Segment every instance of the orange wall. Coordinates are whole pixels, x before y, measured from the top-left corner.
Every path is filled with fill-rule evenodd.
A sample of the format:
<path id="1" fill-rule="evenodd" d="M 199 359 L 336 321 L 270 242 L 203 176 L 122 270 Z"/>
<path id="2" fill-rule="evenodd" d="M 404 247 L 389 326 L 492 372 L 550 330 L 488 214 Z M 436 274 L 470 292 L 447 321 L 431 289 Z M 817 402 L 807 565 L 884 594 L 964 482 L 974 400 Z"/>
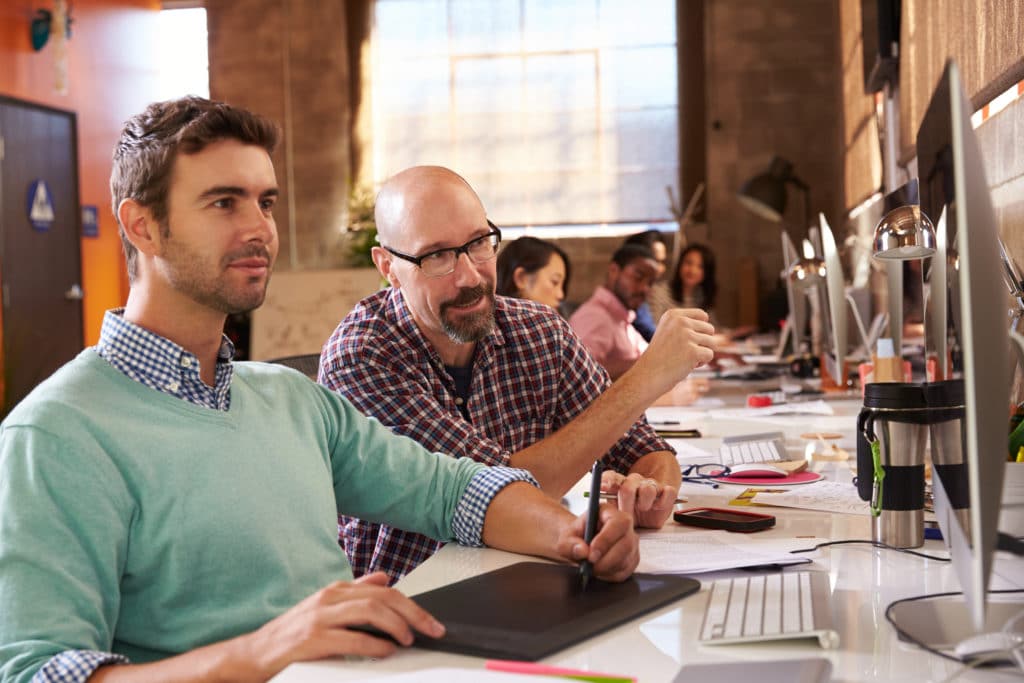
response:
<path id="1" fill-rule="evenodd" d="M 29 26 L 36 7 L 52 8 L 52 0 L 0 0 L 0 93 L 77 113 L 80 203 L 99 207 L 99 237 L 82 239 L 82 286 L 85 292 L 83 312 L 85 344 L 96 344 L 104 310 L 124 304 L 128 292 L 117 226 L 111 210 L 108 186 L 113 145 L 125 120 L 155 98 L 157 15 L 161 0 L 75 0 L 71 1 L 72 37 L 67 44 L 68 66 L 68 91 L 65 96 L 54 92 L 53 39 L 38 53 L 31 48 Z"/>

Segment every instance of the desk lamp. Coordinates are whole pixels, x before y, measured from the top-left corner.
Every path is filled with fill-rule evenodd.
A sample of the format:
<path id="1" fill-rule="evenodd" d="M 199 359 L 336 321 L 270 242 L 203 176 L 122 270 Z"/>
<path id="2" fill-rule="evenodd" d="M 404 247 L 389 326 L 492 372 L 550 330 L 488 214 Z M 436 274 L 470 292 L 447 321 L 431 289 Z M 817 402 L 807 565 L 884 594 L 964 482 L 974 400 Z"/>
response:
<path id="1" fill-rule="evenodd" d="M 1011 333 L 1011 338 L 1020 343 L 1024 338 L 1020 335 L 1022 324 L 1024 320 L 1024 278 L 1019 267 L 1007 250 L 1003 241 L 999 238 L 998 243 L 1000 255 L 1003 266 L 1003 278 L 1013 301 L 1009 311 L 1010 321 L 1009 329 Z M 1015 377 L 1020 368 L 1024 367 L 1024 355 L 1019 360 L 1016 356 L 1012 356 L 1012 362 L 1011 377 Z M 1024 345 L 1020 349 L 1024 353 Z"/>
<path id="2" fill-rule="evenodd" d="M 814 249 L 809 240 L 804 239 L 803 244 L 803 255 L 792 263 L 787 270 L 787 276 L 790 281 L 799 287 L 810 287 L 825 278 L 826 270 L 824 261 L 816 256 Z"/>
<path id="3" fill-rule="evenodd" d="M 936 245 L 935 229 L 929 218 L 922 213 L 919 204 L 900 206 L 886 213 L 876 227 L 873 242 L 875 258 L 882 259 L 905 260 L 929 257 L 934 254 Z"/>
<path id="4" fill-rule="evenodd" d="M 802 190 L 804 198 L 804 229 L 810 224 L 809 186 L 792 173 L 794 164 L 776 155 L 772 160 L 768 171 L 754 176 L 742 185 L 737 195 L 739 202 L 754 213 L 773 222 L 781 222 L 787 202 L 787 184 L 791 184 Z"/>
<path id="5" fill-rule="evenodd" d="M 741 204 L 753 213 L 767 220 L 778 223 L 782 222 L 787 200 L 787 184 L 793 184 L 804 192 L 805 230 L 810 222 L 809 192 L 807 185 L 793 174 L 793 163 L 775 155 L 768 170 L 749 179 L 738 189 L 737 198 Z M 803 326 L 806 319 L 803 293 L 794 292 L 795 286 L 789 276 L 789 270 L 797 258 L 797 253 L 784 228 L 782 232 L 783 260 L 782 280 L 785 282 L 789 309 L 785 331 L 780 341 L 780 352 L 785 345 L 787 335 L 791 339 L 794 353 L 800 353 L 802 345 Z"/>
<path id="6" fill-rule="evenodd" d="M 1011 309 L 1011 320 L 1010 329 L 1015 332 L 1019 332 L 1024 316 L 1024 279 L 1021 275 L 1020 269 L 1008 252 L 1001 238 L 998 242 L 1000 255 L 1004 270 L 1004 280 L 1011 296 L 1015 303 L 1015 307 Z"/>
<path id="7" fill-rule="evenodd" d="M 885 214 L 875 228 L 873 243 L 873 257 L 887 262 L 890 286 L 890 335 L 898 354 L 902 344 L 902 265 L 898 262 L 932 256 L 936 249 L 936 240 L 935 229 L 931 221 L 921 210 L 919 204 L 914 203 L 897 206 Z"/>
<path id="8" fill-rule="evenodd" d="M 811 303 L 811 347 L 816 353 L 820 344 L 820 311 L 817 287 L 826 278 L 826 270 L 824 261 L 816 255 L 814 248 L 809 240 L 804 239 L 802 243 L 803 254 L 793 260 L 784 272 L 788 292 L 791 296 L 790 305 L 794 322 L 802 325 L 807 318 L 805 302 L 809 299 Z M 802 350 L 798 344 L 799 337 L 794 337 L 794 353 L 800 354 Z"/>

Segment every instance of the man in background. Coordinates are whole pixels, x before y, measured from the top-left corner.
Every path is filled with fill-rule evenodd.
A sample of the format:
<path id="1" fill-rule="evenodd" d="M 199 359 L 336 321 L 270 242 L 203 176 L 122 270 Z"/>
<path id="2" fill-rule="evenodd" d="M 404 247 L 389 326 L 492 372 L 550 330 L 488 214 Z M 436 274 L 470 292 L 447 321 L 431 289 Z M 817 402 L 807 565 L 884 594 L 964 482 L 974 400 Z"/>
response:
<path id="1" fill-rule="evenodd" d="M 637 308 L 646 302 L 647 296 L 659 273 L 659 265 L 652 251 L 647 247 L 636 244 L 625 244 L 614 253 L 607 268 L 605 282 L 596 289 L 593 295 L 578 308 L 569 319 L 569 323 L 593 357 L 604 367 L 613 380 L 623 375 L 634 365 L 649 345 L 633 326 Z"/>
<path id="2" fill-rule="evenodd" d="M 488 220 L 481 200 L 464 179 L 446 168 L 426 166 L 407 169 L 387 181 L 378 195 L 375 212 L 380 246 L 373 249 L 373 261 L 391 286 L 362 300 L 344 319 L 322 350 L 319 382 L 345 396 L 361 410 L 397 432 L 417 440 L 427 448 L 492 465 L 509 465 L 529 470 L 546 493 L 558 500 L 601 458 L 605 469 L 604 487 L 618 496 L 618 505 L 644 527 L 660 527 L 671 514 L 681 476 L 672 450 L 641 417 L 652 401 L 713 354 L 704 344 L 714 331 L 704 319 L 675 312 L 666 317 L 643 362 L 613 386 L 555 310 L 535 302 L 495 295 L 496 257 L 501 232 Z M 396 580 L 435 552 L 439 543 L 398 525 L 389 527 L 354 515 L 340 518 L 341 537 L 356 574 L 382 570 Z"/>
<path id="3" fill-rule="evenodd" d="M 633 327 L 639 332 L 646 342 L 650 342 L 656 328 L 657 320 L 665 311 L 672 307 L 671 300 L 665 281 L 669 249 L 668 244 L 662 232 L 655 230 L 649 230 L 631 235 L 624 240 L 623 244 L 636 244 L 648 247 L 659 265 L 657 276 L 643 303 L 635 311 L 636 315 L 632 323 Z"/>

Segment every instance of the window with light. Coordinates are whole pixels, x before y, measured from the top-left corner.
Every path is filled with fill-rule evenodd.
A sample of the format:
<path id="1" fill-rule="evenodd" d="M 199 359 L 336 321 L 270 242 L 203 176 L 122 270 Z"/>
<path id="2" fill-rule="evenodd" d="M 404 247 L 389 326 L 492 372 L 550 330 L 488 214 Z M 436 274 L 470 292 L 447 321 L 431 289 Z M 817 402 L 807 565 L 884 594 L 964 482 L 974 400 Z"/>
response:
<path id="1" fill-rule="evenodd" d="M 477 190 L 495 221 L 508 225 L 535 226 L 630 223 L 672 220 L 666 187 L 677 187 L 679 172 L 675 0 L 376 0 L 374 10 L 372 81 L 371 85 L 373 178 L 378 184 L 399 170 L 418 164 L 443 164 L 464 176 Z"/>

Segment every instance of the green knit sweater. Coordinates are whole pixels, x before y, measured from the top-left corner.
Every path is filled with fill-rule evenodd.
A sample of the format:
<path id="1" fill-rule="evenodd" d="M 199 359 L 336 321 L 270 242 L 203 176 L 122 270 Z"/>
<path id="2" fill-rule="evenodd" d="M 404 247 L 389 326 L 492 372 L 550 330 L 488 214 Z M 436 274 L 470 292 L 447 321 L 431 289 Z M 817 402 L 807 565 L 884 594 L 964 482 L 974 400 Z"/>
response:
<path id="1" fill-rule="evenodd" d="M 432 454 L 361 415 L 346 401 L 288 369 L 256 363 L 235 363 L 229 412 L 206 409 L 147 388 L 123 376 L 89 348 L 34 391 L 0 426 L 0 680 L 25 680 L 54 654 L 73 649 L 113 651 L 139 662 L 157 659 L 256 629 L 331 581 L 353 577 L 337 538 L 337 512 L 389 523 L 441 539 L 450 539 L 453 514 L 470 479 L 484 466 L 474 462 Z"/>

